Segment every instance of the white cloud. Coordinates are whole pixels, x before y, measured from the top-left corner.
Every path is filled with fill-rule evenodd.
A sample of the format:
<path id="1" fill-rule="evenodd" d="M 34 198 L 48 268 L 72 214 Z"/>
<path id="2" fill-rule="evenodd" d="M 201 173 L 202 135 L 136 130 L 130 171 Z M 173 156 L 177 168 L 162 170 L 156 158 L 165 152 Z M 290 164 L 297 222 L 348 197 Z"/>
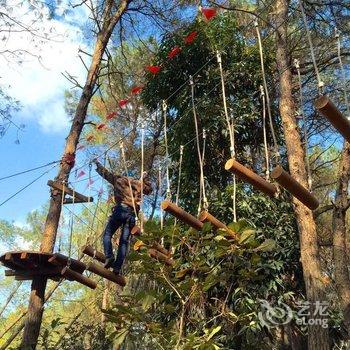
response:
<path id="1" fill-rule="evenodd" d="M 44 132 L 61 132 L 68 127 L 69 121 L 64 109 L 64 90 L 71 88 L 71 84 L 61 74 L 66 71 L 80 81 L 84 80 L 86 72 L 78 56 L 79 47 L 85 49 L 83 34 L 79 26 L 87 20 L 88 16 L 81 7 L 71 12 L 63 19 L 48 19 L 48 9 L 45 7 L 37 10 L 44 16 L 38 23 L 33 25 L 38 31 L 39 36 L 44 36 L 47 32 L 52 40 L 44 40 L 40 37 L 33 37 L 25 32 L 11 34 L 6 40 L 0 41 L 0 51 L 7 50 L 26 50 L 31 53 L 24 55 L 22 64 L 13 59 L 6 60 L 5 56 L 0 56 L 0 64 L 2 68 L 0 75 L 0 85 L 11 85 L 7 92 L 20 101 L 23 107 L 18 115 L 25 123 L 31 120 L 35 120 Z M 27 6 L 14 6 L 11 16 L 18 18 L 24 23 L 31 24 L 39 13 Z M 68 8 L 67 2 L 62 2 L 58 15 L 63 14 Z M 41 56 L 38 58 L 31 55 Z"/>

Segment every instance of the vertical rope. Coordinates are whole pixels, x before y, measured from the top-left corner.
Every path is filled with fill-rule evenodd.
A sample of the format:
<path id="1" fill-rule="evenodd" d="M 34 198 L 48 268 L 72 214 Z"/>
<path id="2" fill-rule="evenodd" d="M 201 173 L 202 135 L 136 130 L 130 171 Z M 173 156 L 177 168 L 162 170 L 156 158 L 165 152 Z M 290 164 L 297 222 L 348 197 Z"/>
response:
<path id="1" fill-rule="evenodd" d="M 167 183 L 166 198 L 169 199 L 171 198 L 170 182 L 169 167 L 169 154 L 168 147 L 167 128 L 167 105 L 165 100 L 163 100 L 162 105 L 163 114 L 164 126 L 164 139 L 165 143 L 166 163 L 166 179 Z"/>
<path id="2" fill-rule="evenodd" d="M 202 185 L 203 199 L 203 207 L 206 211 L 208 208 L 208 203 L 207 198 L 205 192 L 204 175 L 202 157 L 200 146 L 199 136 L 198 123 L 194 99 L 194 85 L 193 78 L 191 75 L 189 79 L 190 80 L 191 92 L 192 107 L 194 120 L 196 135 L 196 141 L 198 157 L 200 169 L 200 191 Z M 198 207 L 198 214 L 200 213 L 202 206 L 201 200 Z"/>
<path id="3" fill-rule="evenodd" d="M 204 168 L 205 153 L 206 147 L 206 131 L 207 130 L 203 129 L 202 136 L 203 140 L 202 153 L 202 162 Z M 200 180 L 200 188 L 199 199 L 199 203 L 202 203 L 203 194 L 203 190 L 202 183 Z"/>
<path id="4" fill-rule="evenodd" d="M 344 96 L 344 99 L 347 110 L 347 117 L 350 121 L 350 108 L 347 90 L 346 81 L 347 83 L 345 71 L 341 56 L 341 45 L 340 32 L 336 27 L 335 32 L 335 36 L 337 40 L 337 52 L 339 64 L 341 72 L 342 80 L 342 84 Z"/>
<path id="5" fill-rule="evenodd" d="M 61 206 L 63 214 L 62 221 L 64 221 L 64 214 L 63 210 L 64 206 L 65 192 L 65 181 L 62 181 L 62 189 Z M 60 254 L 61 250 L 62 236 L 62 234 L 61 233 L 60 235 L 58 245 L 58 251 Z"/>
<path id="6" fill-rule="evenodd" d="M 306 16 L 302 2 L 302 0 L 299 0 L 299 6 L 301 11 L 302 17 L 306 31 L 307 38 L 309 45 L 312 60 L 317 80 L 319 93 L 323 94 L 322 93 L 324 85 L 324 83 L 321 78 L 318 68 L 315 56 L 314 47 L 312 41 L 310 32 Z"/>
<path id="7" fill-rule="evenodd" d="M 75 190 L 76 189 L 72 188 L 73 189 L 72 204 L 72 211 L 70 227 L 69 247 L 69 251 L 68 258 L 67 267 L 69 267 L 71 263 L 71 253 L 72 247 L 73 229 L 74 224 L 75 206 Z"/>
<path id="8" fill-rule="evenodd" d="M 161 167 L 159 167 L 158 172 L 158 181 L 159 191 L 160 197 L 162 194 L 162 171 Z M 160 220 L 161 230 L 163 230 L 164 223 L 164 219 L 163 210 L 160 206 Z"/>
<path id="9" fill-rule="evenodd" d="M 230 119 L 227 106 L 226 95 L 224 75 L 223 71 L 221 54 L 217 50 L 217 60 L 219 67 L 221 80 L 222 94 L 223 104 L 225 117 L 229 133 L 230 143 L 230 150 L 231 158 L 235 159 L 236 154 L 235 153 L 235 149 L 234 126 L 234 120 L 232 110 L 231 111 L 231 121 Z M 236 212 L 236 191 L 237 193 L 236 184 L 236 178 L 233 174 L 233 183 L 232 208 L 234 221 L 235 223 L 237 219 Z"/>
<path id="10" fill-rule="evenodd" d="M 180 188 L 181 182 L 182 168 L 183 154 L 184 146 L 182 145 L 180 145 L 180 151 L 179 168 L 178 178 L 177 189 L 175 201 L 176 205 L 178 205 L 179 201 Z"/>
<path id="11" fill-rule="evenodd" d="M 140 181 L 141 185 L 141 189 L 140 208 L 140 213 L 139 211 L 140 219 L 140 227 L 141 233 L 143 233 L 144 225 L 143 207 L 144 195 L 144 149 L 144 124 L 142 124 L 141 131 L 141 177 Z"/>
<path id="12" fill-rule="evenodd" d="M 135 218 L 137 222 L 138 220 L 138 214 L 136 208 L 135 201 L 134 197 L 131 183 L 130 179 L 128 175 L 128 170 L 126 162 L 125 152 L 123 143 L 121 141 L 120 146 L 121 152 L 123 164 L 124 166 L 124 171 L 125 171 L 128 182 L 129 189 L 132 200 L 133 209 L 135 214 Z"/>
<path id="13" fill-rule="evenodd" d="M 265 95 L 267 108 L 271 133 L 273 140 L 273 145 L 275 156 L 277 161 L 281 158 L 279 153 L 277 140 L 274 129 L 272 115 L 271 106 L 266 77 L 263 51 L 261 37 L 258 23 L 256 20 L 255 25 L 258 41 L 259 50 L 261 67 L 262 76 L 264 89 L 265 91 Z"/>
<path id="14" fill-rule="evenodd" d="M 270 171 L 269 158 L 268 145 L 267 141 L 266 122 L 266 105 L 265 94 L 263 86 L 260 85 L 260 95 L 262 100 L 263 106 L 263 111 L 262 115 L 263 117 L 263 136 L 264 146 L 265 160 L 265 164 L 266 170 L 265 172 L 266 176 L 266 180 L 269 180 Z"/>
<path id="15" fill-rule="evenodd" d="M 299 111 L 301 116 L 302 116 L 304 140 L 305 146 L 305 160 L 307 173 L 309 190 L 313 189 L 312 188 L 312 180 L 311 171 L 308 153 L 308 137 L 306 121 L 306 117 L 304 111 L 304 105 L 302 89 L 302 84 L 300 70 L 300 64 L 299 60 L 295 59 L 294 61 L 294 65 L 297 71 L 299 88 Z"/>

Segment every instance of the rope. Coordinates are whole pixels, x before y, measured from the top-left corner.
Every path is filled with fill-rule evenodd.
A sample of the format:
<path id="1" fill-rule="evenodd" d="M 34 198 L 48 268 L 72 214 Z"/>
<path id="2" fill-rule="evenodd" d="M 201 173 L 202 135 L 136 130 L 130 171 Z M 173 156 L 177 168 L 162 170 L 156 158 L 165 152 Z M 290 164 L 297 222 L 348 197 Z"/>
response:
<path id="1" fill-rule="evenodd" d="M 39 169 L 47 167 L 47 166 L 55 164 L 61 162 L 59 161 L 53 161 L 44 165 L 33 168 L 20 172 L 0 178 L 0 181 L 14 177 L 20 175 L 28 173 Z"/>
<path id="2" fill-rule="evenodd" d="M 121 143 L 120 146 L 124 168 L 128 182 L 130 193 L 132 199 L 132 203 L 135 215 L 135 218 L 137 222 L 138 220 L 138 214 L 136 208 L 135 201 L 134 197 L 131 183 L 130 179 L 128 175 L 128 170 L 126 162 L 125 152 L 123 143 Z"/>
<path id="3" fill-rule="evenodd" d="M 160 196 L 162 193 L 162 171 L 161 167 L 159 167 L 158 172 L 158 184 Z M 161 230 L 163 230 L 164 224 L 164 215 L 163 210 L 160 206 L 160 222 Z"/>
<path id="4" fill-rule="evenodd" d="M 230 148 L 231 158 L 235 159 L 235 148 L 234 127 L 234 120 L 232 111 L 231 113 L 231 121 L 230 119 L 227 106 L 225 86 L 224 71 L 223 73 L 222 60 L 221 55 L 219 51 L 217 51 L 217 61 L 219 66 L 221 82 L 222 91 L 222 95 L 224 110 L 225 117 L 229 133 L 230 143 Z M 234 174 L 233 176 L 233 183 L 232 208 L 234 220 L 235 223 L 236 221 L 236 178 Z"/>
<path id="5" fill-rule="evenodd" d="M 299 60 L 295 59 L 294 62 L 295 67 L 297 71 L 299 88 L 299 111 L 303 121 L 303 131 L 304 135 L 305 151 L 305 159 L 307 174 L 309 191 L 310 190 L 312 189 L 312 178 L 310 164 L 308 154 L 308 135 L 306 121 L 306 117 L 305 115 L 303 105 L 304 107 L 304 102 L 302 88 L 302 83 L 300 69 L 300 64 Z"/>
<path id="6" fill-rule="evenodd" d="M 192 107 L 194 120 L 196 135 L 196 140 L 198 156 L 199 163 L 200 169 L 200 192 L 202 187 L 203 197 L 203 206 L 204 210 L 208 210 L 208 203 L 205 191 L 204 176 L 202 157 L 200 147 L 198 124 L 197 116 L 195 107 L 194 96 L 194 84 L 192 76 L 190 77 L 191 95 Z M 200 213 L 202 206 L 201 200 L 199 203 L 198 210 L 198 214 Z"/>
<path id="7" fill-rule="evenodd" d="M 324 83 L 321 78 L 318 68 L 315 56 L 315 53 L 308 24 L 306 16 L 302 2 L 302 0 L 299 0 L 299 5 L 302 15 L 302 17 L 306 31 L 307 39 L 309 44 L 311 55 L 312 60 L 317 80 L 319 92 L 321 95 L 324 87 Z"/>
<path id="8" fill-rule="evenodd" d="M 167 128 L 167 105 L 164 99 L 162 105 L 162 106 L 164 125 L 164 136 L 165 146 L 166 160 L 165 158 L 166 166 L 166 179 L 167 183 L 166 198 L 169 199 L 171 198 L 170 180 L 169 169 L 169 156 L 168 147 Z"/>
<path id="9" fill-rule="evenodd" d="M 265 172 L 266 176 L 266 180 L 269 180 L 270 171 L 269 160 L 269 156 L 267 140 L 266 123 L 266 105 L 265 94 L 264 89 L 262 85 L 260 85 L 260 95 L 262 100 L 263 108 L 263 114 L 262 112 L 263 120 L 263 134 L 264 146 L 265 160 L 265 164 L 266 170 Z"/>
<path id="10" fill-rule="evenodd" d="M 266 102 L 269 120 L 272 138 L 273 138 L 273 144 L 275 155 L 277 161 L 281 158 L 279 153 L 277 140 L 273 124 L 272 116 L 270 99 L 268 89 L 266 78 L 263 50 L 262 46 L 262 42 L 260 33 L 259 26 L 257 21 L 255 21 L 255 26 L 258 40 L 258 44 L 260 57 L 261 69 L 263 81 L 263 86 L 264 86 Z"/>
<path id="11" fill-rule="evenodd" d="M 71 262 L 71 256 L 73 232 L 74 223 L 75 205 L 75 190 L 73 187 L 72 205 L 72 213 L 70 227 L 69 247 L 69 250 L 67 266 L 69 267 Z"/>
<path id="12" fill-rule="evenodd" d="M 144 225 L 143 209 L 144 193 L 144 147 L 144 125 L 142 125 L 141 132 L 141 177 L 140 181 L 141 185 L 141 189 L 140 208 L 139 214 L 140 216 L 140 227 L 141 233 L 143 233 Z"/>
<path id="13" fill-rule="evenodd" d="M 206 148 L 206 131 L 207 130 L 203 129 L 202 136 L 203 140 L 202 155 L 202 163 L 204 167 L 205 152 Z M 201 203 L 203 195 L 203 191 L 202 182 L 200 182 L 200 197 L 199 202 Z"/>
<path id="14" fill-rule="evenodd" d="M 347 117 L 350 121 L 350 108 L 347 90 L 346 81 L 347 83 L 345 71 L 341 56 L 341 47 L 340 32 L 336 27 L 335 32 L 335 36 L 337 40 L 337 52 L 339 64 L 341 72 L 343 89 L 344 97 L 345 102 L 347 111 Z"/>

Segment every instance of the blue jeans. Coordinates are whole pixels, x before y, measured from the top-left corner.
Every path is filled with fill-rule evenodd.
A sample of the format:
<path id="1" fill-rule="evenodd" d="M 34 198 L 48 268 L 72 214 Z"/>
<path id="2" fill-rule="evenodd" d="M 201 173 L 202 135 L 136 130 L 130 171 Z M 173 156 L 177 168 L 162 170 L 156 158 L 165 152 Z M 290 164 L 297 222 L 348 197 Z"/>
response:
<path id="1" fill-rule="evenodd" d="M 117 256 L 114 264 L 113 265 L 113 270 L 119 272 L 122 266 L 126 256 L 131 230 L 135 225 L 135 216 L 132 208 L 124 205 L 119 204 L 114 208 L 112 213 L 107 224 L 103 234 L 103 240 L 104 252 L 106 259 L 113 258 L 112 238 L 117 229 L 122 226 L 122 231 L 120 236 Z"/>

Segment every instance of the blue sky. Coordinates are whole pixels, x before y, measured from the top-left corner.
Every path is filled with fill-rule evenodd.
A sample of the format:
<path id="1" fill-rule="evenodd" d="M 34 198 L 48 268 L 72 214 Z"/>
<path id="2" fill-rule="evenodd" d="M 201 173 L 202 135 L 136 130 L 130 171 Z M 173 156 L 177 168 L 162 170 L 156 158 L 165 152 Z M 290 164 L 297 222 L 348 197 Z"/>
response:
<path id="1" fill-rule="evenodd" d="M 50 19 L 47 8 L 40 9 L 44 15 L 44 19 L 35 27 L 40 36 L 47 32 L 51 40 L 46 41 L 39 37 L 29 37 L 27 33 L 14 33 L 0 43 L 2 49 L 12 50 L 23 49 L 31 53 L 19 58 L 0 56 L 0 80 L 1 88 L 5 87 L 8 94 L 21 102 L 22 106 L 21 110 L 13 115 L 13 121 L 17 124 L 25 123 L 25 130 L 19 134 L 20 145 L 15 144 L 17 130 L 12 126 L 5 136 L 0 140 L 2 159 L 0 170 L 0 178 L 8 175 L 44 164 L 59 159 L 62 154 L 65 138 L 69 129 L 69 118 L 64 111 L 64 91 L 71 88 L 71 84 L 61 74 L 66 71 L 76 77 L 78 81 L 84 81 L 86 72 L 78 56 L 79 48 L 88 49 L 81 29 L 87 18 L 84 7 L 78 8 L 64 17 L 59 15 L 65 13 L 69 2 L 63 1 L 56 11 L 57 19 Z M 7 203 L 0 207 L 0 218 L 18 223 L 24 223 L 26 214 L 31 211 L 40 207 L 48 201 L 49 195 L 47 180 L 54 178 L 57 172 L 56 168 Z M 10 179 L 0 181 L 0 203 L 45 171 L 47 169 L 42 169 Z M 25 6 L 15 6 L 13 15 L 25 23 L 31 23 L 35 18 L 34 14 Z"/>

